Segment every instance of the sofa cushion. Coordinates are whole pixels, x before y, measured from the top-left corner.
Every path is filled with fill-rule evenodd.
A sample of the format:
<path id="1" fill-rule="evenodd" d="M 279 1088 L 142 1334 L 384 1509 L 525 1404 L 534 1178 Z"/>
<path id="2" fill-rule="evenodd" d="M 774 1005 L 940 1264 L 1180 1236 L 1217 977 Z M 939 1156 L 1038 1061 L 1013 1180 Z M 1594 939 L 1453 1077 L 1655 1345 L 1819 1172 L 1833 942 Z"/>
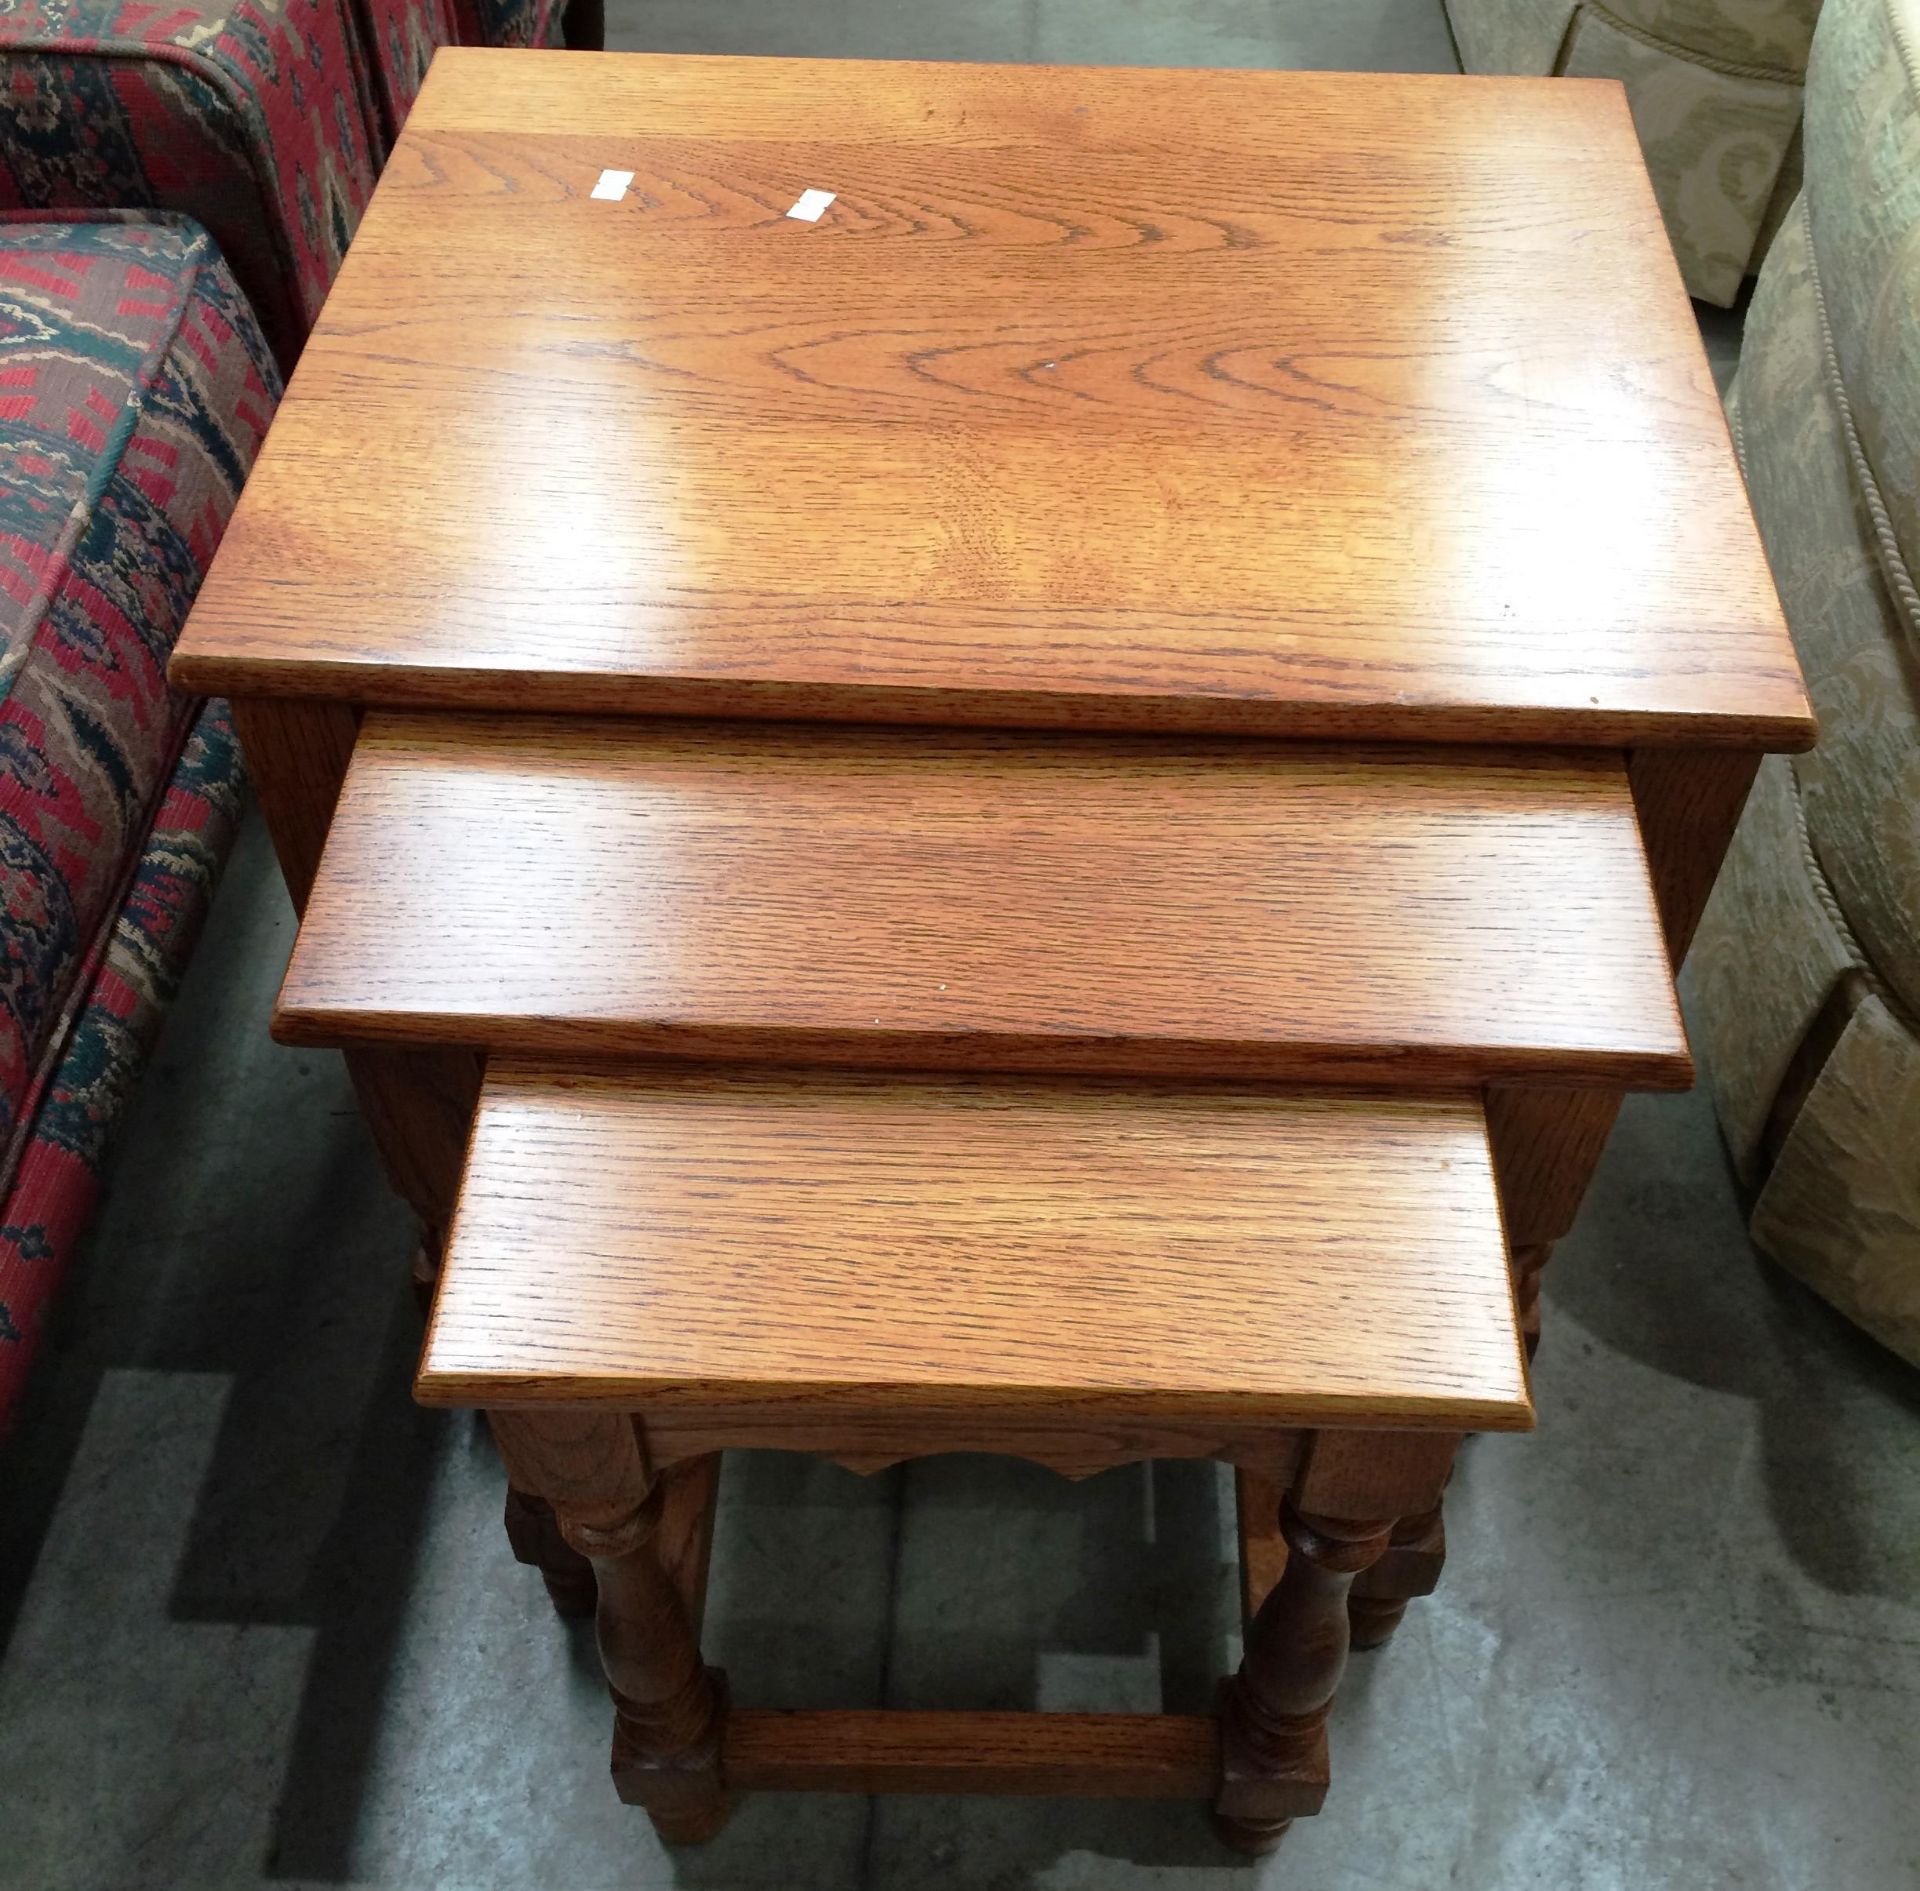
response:
<path id="1" fill-rule="evenodd" d="M 1566 76 L 1619 79 L 1624 85 L 1667 228 L 1691 294 L 1724 305 L 1732 302 L 1751 263 L 1801 111 L 1801 88 L 1791 80 L 1729 72 L 1626 28 L 1600 8 L 1583 6 L 1575 18 L 1560 68 Z"/>
<path id="2" fill-rule="evenodd" d="M 1446 0 L 1446 7 L 1465 70 L 1542 75 L 1559 71 L 1576 12 L 1596 13 L 1628 33 L 1643 36 L 1696 62 L 1737 67 L 1752 76 L 1798 79 L 1804 72 L 1822 0 Z"/>
<path id="3" fill-rule="evenodd" d="M 1692 295 L 1725 305 L 1733 302 L 1745 273 L 1756 267 L 1797 188 L 1802 75 L 1821 0 L 1445 0 L 1466 70 L 1615 79 L 1624 84 L 1672 243 Z"/>
<path id="4" fill-rule="evenodd" d="M 460 39 L 456 0 L 358 0 L 360 29 L 368 54 L 383 144 L 389 150 L 414 103 L 435 50 Z M 540 0 L 515 0 L 521 10 L 532 10 Z"/>
<path id="5" fill-rule="evenodd" d="M 503 47 L 561 46 L 564 0 L 357 0 L 362 37 L 369 50 L 382 131 L 389 150 L 417 96 L 434 52 L 441 46 L 454 43 Z"/>
<path id="6" fill-rule="evenodd" d="M 333 279 L 372 187 L 384 149 L 351 0 L 186 0 L 162 8 L 125 0 L 16 0 L 0 16 L 0 207 L 156 208 L 191 216 L 210 230 L 249 297 L 283 363 L 290 365 Z"/>
<path id="7" fill-rule="evenodd" d="M 1810 856 L 1792 769 L 1781 756 L 1763 760 L 1732 847 L 1720 873 L 1688 958 L 1684 980 L 1690 1029 L 1736 1169 L 1749 1187 L 1762 1180 L 1770 1153 L 1765 1143 L 1773 1111 L 1815 1019 L 1841 981 L 1859 965 L 1859 955 Z"/>
<path id="8" fill-rule="evenodd" d="M 32 220 L 0 225 L 0 670 L 0 1190 L 16 1169 L 87 963 L 112 921 L 196 708 L 166 685 L 166 660 L 267 425 L 279 386 L 259 331 L 206 233 L 185 220 L 121 216 L 79 221 Z"/>
<path id="9" fill-rule="evenodd" d="M 1601 0 L 1602 10 L 1611 12 L 1621 24 L 1698 58 L 1796 79 L 1804 73 L 1822 0 Z"/>

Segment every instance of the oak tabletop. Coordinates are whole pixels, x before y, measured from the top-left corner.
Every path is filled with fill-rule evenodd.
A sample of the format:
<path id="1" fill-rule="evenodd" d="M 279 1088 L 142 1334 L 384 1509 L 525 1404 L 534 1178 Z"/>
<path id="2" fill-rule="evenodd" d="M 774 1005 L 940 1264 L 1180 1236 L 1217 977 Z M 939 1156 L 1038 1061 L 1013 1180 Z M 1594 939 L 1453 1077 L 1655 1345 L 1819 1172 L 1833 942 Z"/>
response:
<path id="1" fill-rule="evenodd" d="M 1483 1117 L 1473 1097 L 1381 1098 L 990 1079 L 911 1080 L 863 1074 L 652 1070 L 613 1076 L 503 1063 L 487 1077 L 416 1392 L 427 1403 L 612 1402 L 626 1408 L 804 1398 L 815 1416 L 883 1409 L 1268 1422 L 1524 1428 L 1532 1421 Z"/>
<path id="2" fill-rule="evenodd" d="M 1464 1087 L 1494 1080 L 1684 1088 L 1691 1069 L 1631 797 L 1619 756 L 1597 751 L 1384 750 L 1207 739 L 391 713 L 366 718 L 275 1015 L 275 1033 L 290 1042 L 435 1044 L 611 1059 L 658 1055 L 919 1068 L 977 1068 Z"/>
<path id="3" fill-rule="evenodd" d="M 1804 747 L 1808 709 L 1698 336 L 1617 85 L 1586 81 L 741 59 L 445 49 L 437 57 L 303 358 L 173 661 L 191 689 L 406 705 L 1024 725 L 1419 740 Z M 833 194 L 816 221 L 788 214 L 807 190 Z"/>

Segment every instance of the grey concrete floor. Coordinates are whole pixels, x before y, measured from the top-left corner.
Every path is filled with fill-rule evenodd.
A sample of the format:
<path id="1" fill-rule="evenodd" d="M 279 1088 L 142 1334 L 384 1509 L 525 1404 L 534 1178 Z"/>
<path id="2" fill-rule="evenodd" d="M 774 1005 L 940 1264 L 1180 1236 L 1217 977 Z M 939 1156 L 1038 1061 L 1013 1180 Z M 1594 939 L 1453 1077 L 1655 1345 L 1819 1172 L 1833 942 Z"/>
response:
<path id="1" fill-rule="evenodd" d="M 1920 1883 L 1920 1382 L 1750 1251 L 1708 1109 L 1700 1096 L 1629 1105 L 1584 1218 L 1549 1270 L 1538 1434 L 1473 1445 L 1452 1495 L 1448 1577 L 1385 1654 L 1356 1658 L 1334 1718 L 1335 1785 L 1326 1811 L 1257 1870 L 1216 1849 L 1200 1811 L 1185 1806 L 766 1797 L 746 1803 L 717 1843 L 669 1856 L 605 1782 L 608 1711 L 587 1640 L 557 1623 L 500 1538 L 498 1466 L 470 1420 L 415 1410 L 405 1389 L 420 1330 L 405 1287 L 408 1223 L 384 1191 L 337 1060 L 273 1048 L 264 1022 L 292 929 L 258 822 L 249 824 L 0 1477 L 0 1886 L 197 1886 L 884 1888 L 1291 1886 L 1336 1891 L 1775 1887 L 1877 1891 Z M 775 1455 L 729 1464 L 716 1555 L 710 1647 L 750 1703 L 1138 1707 L 1194 1705 L 1236 1655 L 1229 1492 L 1210 1466 L 1158 1466 L 1070 1484 L 1018 1463 L 939 1459 L 870 1479 Z M 1437 0 L 982 0 L 968 5 L 614 0 L 618 46 L 1182 63 L 1446 67 L 1452 55 Z M 1715 356 L 1730 361 L 1736 325 L 1719 322 Z"/>

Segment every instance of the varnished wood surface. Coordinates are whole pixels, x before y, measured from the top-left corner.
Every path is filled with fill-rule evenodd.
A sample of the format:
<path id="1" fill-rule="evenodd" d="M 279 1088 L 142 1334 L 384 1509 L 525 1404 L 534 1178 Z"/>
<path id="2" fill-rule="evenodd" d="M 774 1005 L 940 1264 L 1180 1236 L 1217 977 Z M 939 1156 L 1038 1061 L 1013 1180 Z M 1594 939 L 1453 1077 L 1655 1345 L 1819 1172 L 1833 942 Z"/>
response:
<path id="1" fill-rule="evenodd" d="M 748 1709 L 731 1712 L 722 1735 L 721 1768 L 727 1787 L 738 1790 L 1020 1794 L 1069 1797 L 1208 1798 L 1218 1786 L 1221 1759 L 1218 1722 L 1211 1716 L 1157 1714 Z"/>
<path id="2" fill-rule="evenodd" d="M 727 1703 L 723 1683 L 702 1661 L 683 1587 L 663 1564 L 659 1550 L 666 1495 L 650 1475 L 635 1427 L 625 1414 L 577 1406 L 488 1412 L 490 1425 L 513 1487 L 548 1502 L 567 1542 L 592 1563 L 596 1591 L 595 1640 L 615 1708 L 613 1780 L 622 1800 L 645 1807 L 661 1838 L 672 1844 L 697 1842 L 713 1835 L 728 1815 L 718 1767 L 720 1729 Z"/>
<path id="3" fill-rule="evenodd" d="M 1228 1842 L 1253 1853 L 1272 1849 L 1294 1817 L 1318 1811 L 1324 1794 L 1326 1721 L 1347 1657 L 1350 1636 L 1346 1597 L 1355 1577 L 1377 1560 L 1387 1547 L 1391 1524 L 1304 1513 L 1290 1495 L 1281 1502 L 1279 1521 L 1287 1552 L 1278 1582 L 1261 1604 L 1246 1631 L 1241 1667 L 1220 1692 L 1224 1784 L 1215 1806 Z"/>
<path id="4" fill-rule="evenodd" d="M 619 1058 L 650 1054 L 882 1065 L 1334 1080 L 1459 1087 L 1498 1077 L 1672 1088 L 1690 1067 L 1630 798 L 1617 757 L 1444 749 L 1392 755 L 1193 741 L 387 715 L 367 719 L 280 1002 L 275 1031 L 299 1043 L 423 1042 Z"/>
<path id="5" fill-rule="evenodd" d="M 1531 1418 L 1481 1110 L 1473 1098 L 1373 1099 L 1238 1090 L 671 1070 L 616 1078 L 505 1064 L 489 1072 L 417 1390 L 428 1404 L 606 1401 L 626 1409 L 809 1393 L 822 1410 L 1079 1415 L 1521 1429 Z"/>
<path id="6" fill-rule="evenodd" d="M 189 688 L 441 705 L 1193 729 L 1436 740 L 1805 746 L 1809 713 L 1701 348 L 1618 87 L 1581 81 L 709 59 L 447 49 L 438 56 L 290 388 L 174 659 Z M 784 215 L 805 187 L 838 193 L 816 225 Z M 622 203 L 588 196 L 605 167 L 636 173 Z"/>
<path id="7" fill-rule="evenodd" d="M 1294 1503 L 1330 1518 L 1400 1517 L 1426 1510 L 1439 1502 L 1450 1477 L 1462 1436 L 1430 1430 L 1397 1429 L 1386 1431 L 1328 1428 L 1310 1434 L 1287 1489 Z"/>

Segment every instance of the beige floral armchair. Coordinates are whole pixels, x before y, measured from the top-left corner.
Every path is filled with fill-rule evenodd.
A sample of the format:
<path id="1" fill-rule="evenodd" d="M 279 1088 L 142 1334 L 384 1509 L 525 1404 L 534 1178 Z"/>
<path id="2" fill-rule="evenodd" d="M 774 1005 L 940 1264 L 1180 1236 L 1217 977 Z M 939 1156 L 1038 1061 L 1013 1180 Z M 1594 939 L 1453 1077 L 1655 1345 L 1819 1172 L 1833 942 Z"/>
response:
<path id="1" fill-rule="evenodd" d="M 1820 0 L 1445 0 L 1461 57 L 1467 71 L 1614 78 L 1624 83 L 1664 216 L 1691 294 L 1724 307 L 1735 300 L 1744 276 L 1756 270 L 1799 185 L 1803 80 Z"/>
<path id="2" fill-rule="evenodd" d="M 1920 0 L 1827 0 L 1808 76 L 1805 194 L 1787 215 L 1755 290 L 1730 409 L 1755 508 L 1821 725 L 1813 754 L 1765 762 L 1695 947 L 1689 977 L 1695 1039 L 1735 1161 L 1753 1193 L 1753 1240 L 1894 1349 L 1920 1364 L 1920 599 L 1913 576 L 1920 559 Z"/>

